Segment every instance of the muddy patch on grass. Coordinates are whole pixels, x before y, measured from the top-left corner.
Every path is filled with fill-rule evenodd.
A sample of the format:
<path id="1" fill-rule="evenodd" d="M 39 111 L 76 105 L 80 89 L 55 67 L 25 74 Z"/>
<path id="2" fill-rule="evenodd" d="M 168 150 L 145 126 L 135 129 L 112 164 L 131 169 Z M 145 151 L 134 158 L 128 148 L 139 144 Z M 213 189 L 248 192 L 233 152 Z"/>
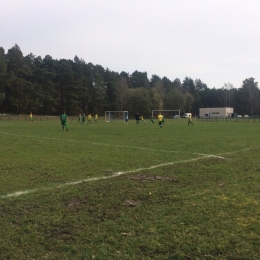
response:
<path id="1" fill-rule="evenodd" d="M 115 172 L 114 171 L 110 169 L 108 169 L 100 171 L 103 172 L 105 176 L 109 176 L 115 174 Z"/>
<path id="2" fill-rule="evenodd" d="M 51 232 L 51 235 L 50 236 L 55 239 L 58 239 L 66 241 L 66 240 L 70 240 L 73 235 L 74 235 L 72 231 L 63 229 L 61 229 L 55 228 L 57 229 L 53 229 Z"/>
<path id="3" fill-rule="evenodd" d="M 123 204 L 125 206 L 132 207 L 141 206 L 142 203 L 139 201 L 129 200 L 125 200 Z"/>
<path id="4" fill-rule="evenodd" d="M 65 207 L 72 209 L 78 208 L 79 207 L 83 205 L 86 205 L 89 201 L 90 200 L 86 197 L 84 198 L 83 198 L 75 200 L 70 201 L 65 203 Z"/>

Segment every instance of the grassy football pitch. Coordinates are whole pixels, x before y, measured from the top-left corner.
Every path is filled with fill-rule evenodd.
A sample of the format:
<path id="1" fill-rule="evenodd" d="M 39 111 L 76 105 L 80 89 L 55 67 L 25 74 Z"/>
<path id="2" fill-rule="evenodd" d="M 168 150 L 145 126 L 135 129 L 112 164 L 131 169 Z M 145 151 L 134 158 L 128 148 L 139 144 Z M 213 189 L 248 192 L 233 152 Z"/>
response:
<path id="1" fill-rule="evenodd" d="M 149 121 L 137 124 L 130 120 L 129 124 L 119 123 L 106 123 L 101 120 L 89 126 L 72 121 L 68 123 L 69 131 L 62 131 L 59 121 L 36 121 L 32 123 L 25 121 L 0 121 L 0 138 L 1 143 L 0 156 L 0 259 L 93 259 L 97 260 L 116 259 L 260 259 L 260 143 L 259 138 L 260 122 L 201 122 L 193 120 L 194 126 L 187 126 L 187 120 L 166 120 L 162 130 L 158 125 Z"/>

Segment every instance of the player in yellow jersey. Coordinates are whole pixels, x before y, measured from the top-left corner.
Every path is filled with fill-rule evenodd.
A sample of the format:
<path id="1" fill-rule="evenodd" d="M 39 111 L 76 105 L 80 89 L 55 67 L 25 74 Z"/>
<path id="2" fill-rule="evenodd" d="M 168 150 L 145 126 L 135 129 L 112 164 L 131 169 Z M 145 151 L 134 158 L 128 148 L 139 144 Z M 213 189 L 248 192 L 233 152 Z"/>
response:
<path id="1" fill-rule="evenodd" d="M 30 116 L 30 121 L 28 122 L 33 123 L 34 119 L 32 113 L 32 111 L 29 116 Z"/>
<path id="2" fill-rule="evenodd" d="M 163 116 L 160 112 L 158 116 L 158 121 L 160 128 L 162 128 L 163 122 Z"/>
<path id="3" fill-rule="evenodd" d="M 146 124 L 146 120 L 145 122 L 144 118 L 142 114 L 140 117 L 141 122 Z"/>
<path id="4" fill-rule="evenodd" d="M 91 122 L 92 119 L 91 112 L 87 117 L 88 120 L 87 125 L 91 125 L 90 126 L 92 125 Z"/>
<path id="5" fill-rule="evenodd" d="M 190 123 L 191 124 L 193 125 L 192 121 L 191 120 L 191 115 L 189 115 L 188 120 L 188 127 Z"/>
<path id="6" fill-rule="evenodd" d="M 97 123 L 98 118 L 98 114 L 96 112 L 95 117 L 95 122 Z"/>

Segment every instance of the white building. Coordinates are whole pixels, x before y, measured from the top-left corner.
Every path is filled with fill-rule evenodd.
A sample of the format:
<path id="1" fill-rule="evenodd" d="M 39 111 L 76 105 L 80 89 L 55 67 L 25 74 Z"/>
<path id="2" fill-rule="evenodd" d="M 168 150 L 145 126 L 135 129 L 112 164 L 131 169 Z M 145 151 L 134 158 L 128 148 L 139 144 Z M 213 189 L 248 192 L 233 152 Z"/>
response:
<path id="1" fill-rule="evenodd" d="M 233 113 L 233 108 L 229 107 L 221 107 L 219 108 L 200 108 L 199 111 L 199 116 L 202 117 L 231 117 Z"/>

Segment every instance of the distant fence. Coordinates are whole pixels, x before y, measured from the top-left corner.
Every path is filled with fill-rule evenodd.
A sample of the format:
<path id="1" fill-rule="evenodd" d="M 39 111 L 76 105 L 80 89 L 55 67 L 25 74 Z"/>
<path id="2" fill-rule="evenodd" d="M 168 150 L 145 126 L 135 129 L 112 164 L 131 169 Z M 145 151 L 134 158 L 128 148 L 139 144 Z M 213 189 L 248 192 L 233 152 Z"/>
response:
<path id="1" fill-rule="evenodd" d="M 215 122 L 219 121 L 234 122 L 260 122 L 260 117 L 234 117 L 236 118 L 228 117 L 194 117 L 193 120 L 205 122 Z M 30 116 L 28 115 L 7 115 L 9 114 L 1 115 L 0 113 L 0 121 L 30 121 Z M 60 116 L 44 116 L 37 115 L 33 116 L 34 121 L 60 121 Z M 78 116 L 68 116 L 70 122 L 71 121 L 78 121 Z M 104 116 L 102 116 L 97 119 L 99 120 L 104 120 Z M 92 119 L 94 120 L 94 118 L 92 115 Z"/>
<path id="2" fill-rule="evenodd" d="M 233 117 L 235 118 L 229 117 L 199 117 L 195 119 L 198 121 L 210 122 L 219 121 L 236 122 L 260 122 L 260 117 Z"/>
<path id="3" fill-rule="evenodd" d="M 0 121 L 28 121 L 30 120 L 30 116 L 29 115 L 23 116 L 25 115 L 0 115 Z M 51 121 L 60 120 L 60 117 L 58 116 L 33 116 L 34 121 Z"/>
<path id="4" fill-rule="evenodd" d="M 30 116 L 28 115 L 1 115 L 0 113 L 0 121 L 30 121 Z M 33 115 L 33 120 L 36 121 L 60 121 L 60 116 L 45 116 Z M 71 121 L 78 121 L 78 116 L 68 116 L 70 122 Z M 104 120 L 104 117 L 100 117 L 97 119 L 101 120 Z M 93 115 L 92 118 L 93 119 L 94 119 Z"/>

